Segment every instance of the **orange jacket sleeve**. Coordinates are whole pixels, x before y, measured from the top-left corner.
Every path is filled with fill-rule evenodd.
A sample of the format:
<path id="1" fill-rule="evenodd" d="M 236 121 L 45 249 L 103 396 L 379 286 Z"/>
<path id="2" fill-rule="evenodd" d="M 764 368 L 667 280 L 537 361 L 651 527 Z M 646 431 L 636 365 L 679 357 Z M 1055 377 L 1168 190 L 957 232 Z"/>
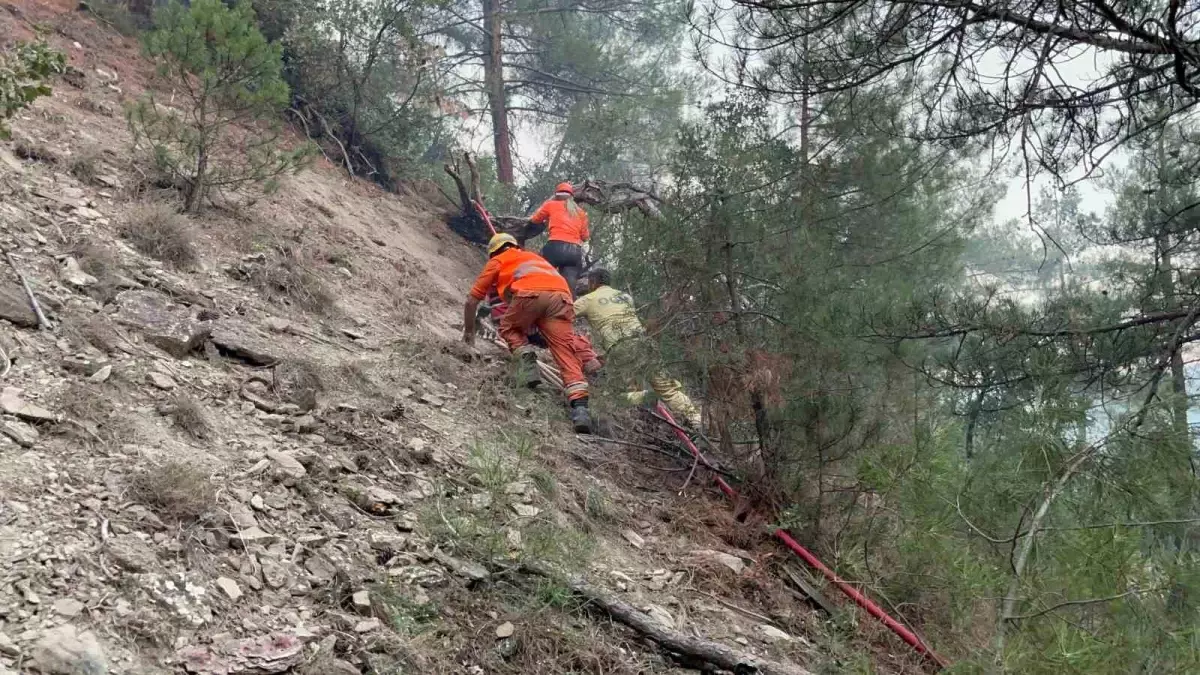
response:
<path id="1" fill-rule="evenodd" d="M 544 202 L 529 219 L 532 222 L 539 225 L 548 223 L 550 216 L 547 206 L 550 202 Z"/>
<path id="2" fill-rule="evenodd" d="M 580 228 L 580 233 L 581 241 L 588 241 L 590 238 L 589 222 L 587 212 L 581 207 L 579 208 Z"/>
<path id="3" fill-rule="evenodd" d="M 476 300 L 480 301 L 484 300 L 491 289 L 496 286 L 499 278 L 500 266 L 500 261 L 496 258 L 492 258 L 487 263 L 475 281 L 470 291 L 469 295 Z"/>

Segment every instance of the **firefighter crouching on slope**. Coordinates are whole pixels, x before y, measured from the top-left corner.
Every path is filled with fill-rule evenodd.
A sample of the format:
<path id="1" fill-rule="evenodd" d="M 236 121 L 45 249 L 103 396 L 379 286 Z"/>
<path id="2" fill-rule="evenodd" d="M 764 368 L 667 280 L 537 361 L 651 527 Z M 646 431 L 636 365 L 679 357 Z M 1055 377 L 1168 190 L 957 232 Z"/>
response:
<path id="1" fill-rule="evenodd" d="M 597 354 L 589 339 L 585 336 L 575 332 L 573 336 L 572 344 L 577 357 L 581 364 L 586 375 L 592 375 L 598 372 L 602 367 Z M 508 308 L 508 304 L 503 301 L 493 286 L 483 303 L 483 307 L 477 313 L 477 317 L 489 316 L 495 326 L 499 326 Z M 531 344 L 539 347 L 548 348 L 548 344 L 538 331 L 537 326 L 532 326 L 526 335 Z M 585 280 L 582 291 L 576 288 L 576 295 L 581 295 L 587 293 Z"/>
<path id="2" fill-rule="evenodd" d="M 588 408 L 588 386 L 579 360 L 574 350 L 573 335 L 574 311 L 569 287 L 563 277 L 541 256 L 521 249 L 512 234 L 493 235 L 488 245 L 489 261 L 475 281 L 464 307 L 464 342 L 473 346 L 477 308 L 492 287 L 496 285 L 500 297 L 510 305 L 500 321 L 499 333 L 515 355 L 524 360 L 530 371 L 529 387 L 540 385 L 540 376 L 536 362 L 536 353 L 527 336 L 528 330 L 536 326 L 546 342 L 561 373 L 566 395 L 570 404 L 570 417 L 576 433 L 590 433 L 591 423 Z"/>
<path id="3" fill-rule="evenodd" d="M 548 229 L 548 241 L 542 250 L 542 256 L 553 265 L 566 280 L 572 296 L 583 265 L 583 243 L 589 240 L 590 236 L 587 213 L 575 202 L 573 185 L 564 182 L 556 186 L 554 196 L 542 204 L 528 221 L 536 228 L 532 231 L 539 232 L 543 226 Z"/>
<path id="4" fill-rule="evenodd" d="M 661 370 L 656 346 L 646 334 L 635 310 L 632 298 L 626 293 L 610 287 L 611 276 L 608 270 L 598 267 L 590 269 L 587 277 L 589 292 L 576 300 L 574 306 L 576 315 L 588 321 L 594 337 L 610 362 L 615 361 L 648 374 L 651 388 L 673 413 L 696 429 L 701 429 L 701 417 L 698 409 L 682 390 L 682 385 Z M 648 392 L 641 390 L 626 394 L 626 399 L 635 406 L 645 402 Z"/>

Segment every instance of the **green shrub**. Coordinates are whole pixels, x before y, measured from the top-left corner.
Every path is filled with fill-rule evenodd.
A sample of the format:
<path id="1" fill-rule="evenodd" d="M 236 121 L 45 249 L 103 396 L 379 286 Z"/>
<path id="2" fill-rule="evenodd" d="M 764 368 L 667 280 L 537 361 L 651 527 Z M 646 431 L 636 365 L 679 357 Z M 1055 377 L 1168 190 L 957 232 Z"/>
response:
<path id="1" fill-rule="evenodd" d="M 307 145 L 288 151 L 280 143 L 279 113 L 287 106 L 290 91 L 281 76 L 281 49 L 267 41 L 256 26 L 253 8 L 244 0 L 231 9 L 218 0 L 195 0 L 188 9 L 174 1 L 155 14 L 155 29 L 145 36 L 145 52 L 159 63 L 159 84 L 172 89 L 183 111 L 159 104 L 150 93 L 128 108 L 127 115 L 136 148 L 146 153 L 158 168 L 183 188 L 186 212 L 198 212 L 210 191 L 260 185 L 270 190 L 279 176 L 300 169 L 311 152 Z"/>
<path id="2" fill-rule="evenodd" d="M 45 42 L 31 43 L 18 43 L 11 51 L 0 53 L 0 140 L 12 137 L 6 121 L 39 97 L 48 95 L 52 92 L 46 81 L 51 75 L 62 73 L 66 65 L 66 55 L 51 48 Z"/>

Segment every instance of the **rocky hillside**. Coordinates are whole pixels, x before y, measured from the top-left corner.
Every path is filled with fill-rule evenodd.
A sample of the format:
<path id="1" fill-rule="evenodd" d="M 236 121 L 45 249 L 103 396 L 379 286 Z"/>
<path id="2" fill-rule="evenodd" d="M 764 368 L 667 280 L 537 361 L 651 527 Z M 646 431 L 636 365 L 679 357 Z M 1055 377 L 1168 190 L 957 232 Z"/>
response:
<path id="1" fill-rule="evenodd" d="M 784 664 L 785 670 L 903 669 L 908 650 L 878 635 L 872 648 L 849 622 L 817 615 L 783 578 L 804 572 L 730 519 L 722 501 L 688 475 L 692 464 L 672 454 L 667 431 L 635 435 L 636 415 L 617 415 L 621 443 L 573 437 L 555 397 L 510 389 L 505 354 L 487 345 L 474 352 L 457 342 L 461 298 L 484 256 L 448 230 L 436 199 L 389 194 L 323 164 L 290 179 L 272 196 L 224 200 L 197 219 L 176 214 L 172 194 L 155 187 L 132 159 L 121 104 L 142 90 L 145 68 L 133 43 L 65 2 L 0 2 L 0 35 L 21 37 L 40 25 L 73 66 L 53 92 L 14 121 L 15 140 L 0 145 L 0 244 L 8 253 L 0 293 L 0 433 L 0 673 L 668 673 L 689 665 L 602 614 L 547 568 L 578 577 L 643 613 L 662 629 Z M 44 314 L 44 326 L 26 298 L 22 276 Z"/>

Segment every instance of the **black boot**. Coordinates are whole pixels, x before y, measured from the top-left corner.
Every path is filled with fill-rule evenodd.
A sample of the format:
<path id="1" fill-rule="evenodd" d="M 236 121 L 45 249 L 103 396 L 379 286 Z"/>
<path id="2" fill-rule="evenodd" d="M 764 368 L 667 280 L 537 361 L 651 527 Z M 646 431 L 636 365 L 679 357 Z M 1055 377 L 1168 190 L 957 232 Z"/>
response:
<path id="1" fill-rule="evenodd" d="M 535 352 L 530 351 L 522 354 L 522 368 L 528 371 L 525 375 L 525 383 L 528 388 L 533 389 L 539 387 L 542 383 L 541 373 L 538 364 L 537 356 Z"/>
<path id="2" fill-rule="evenodd" d="M 571 402 L 570 417 L 575 432 L 582 434 L 591 434 L 592 425 L 588 405 L 588 400 L 585 398 L 576 400 Z"/>

